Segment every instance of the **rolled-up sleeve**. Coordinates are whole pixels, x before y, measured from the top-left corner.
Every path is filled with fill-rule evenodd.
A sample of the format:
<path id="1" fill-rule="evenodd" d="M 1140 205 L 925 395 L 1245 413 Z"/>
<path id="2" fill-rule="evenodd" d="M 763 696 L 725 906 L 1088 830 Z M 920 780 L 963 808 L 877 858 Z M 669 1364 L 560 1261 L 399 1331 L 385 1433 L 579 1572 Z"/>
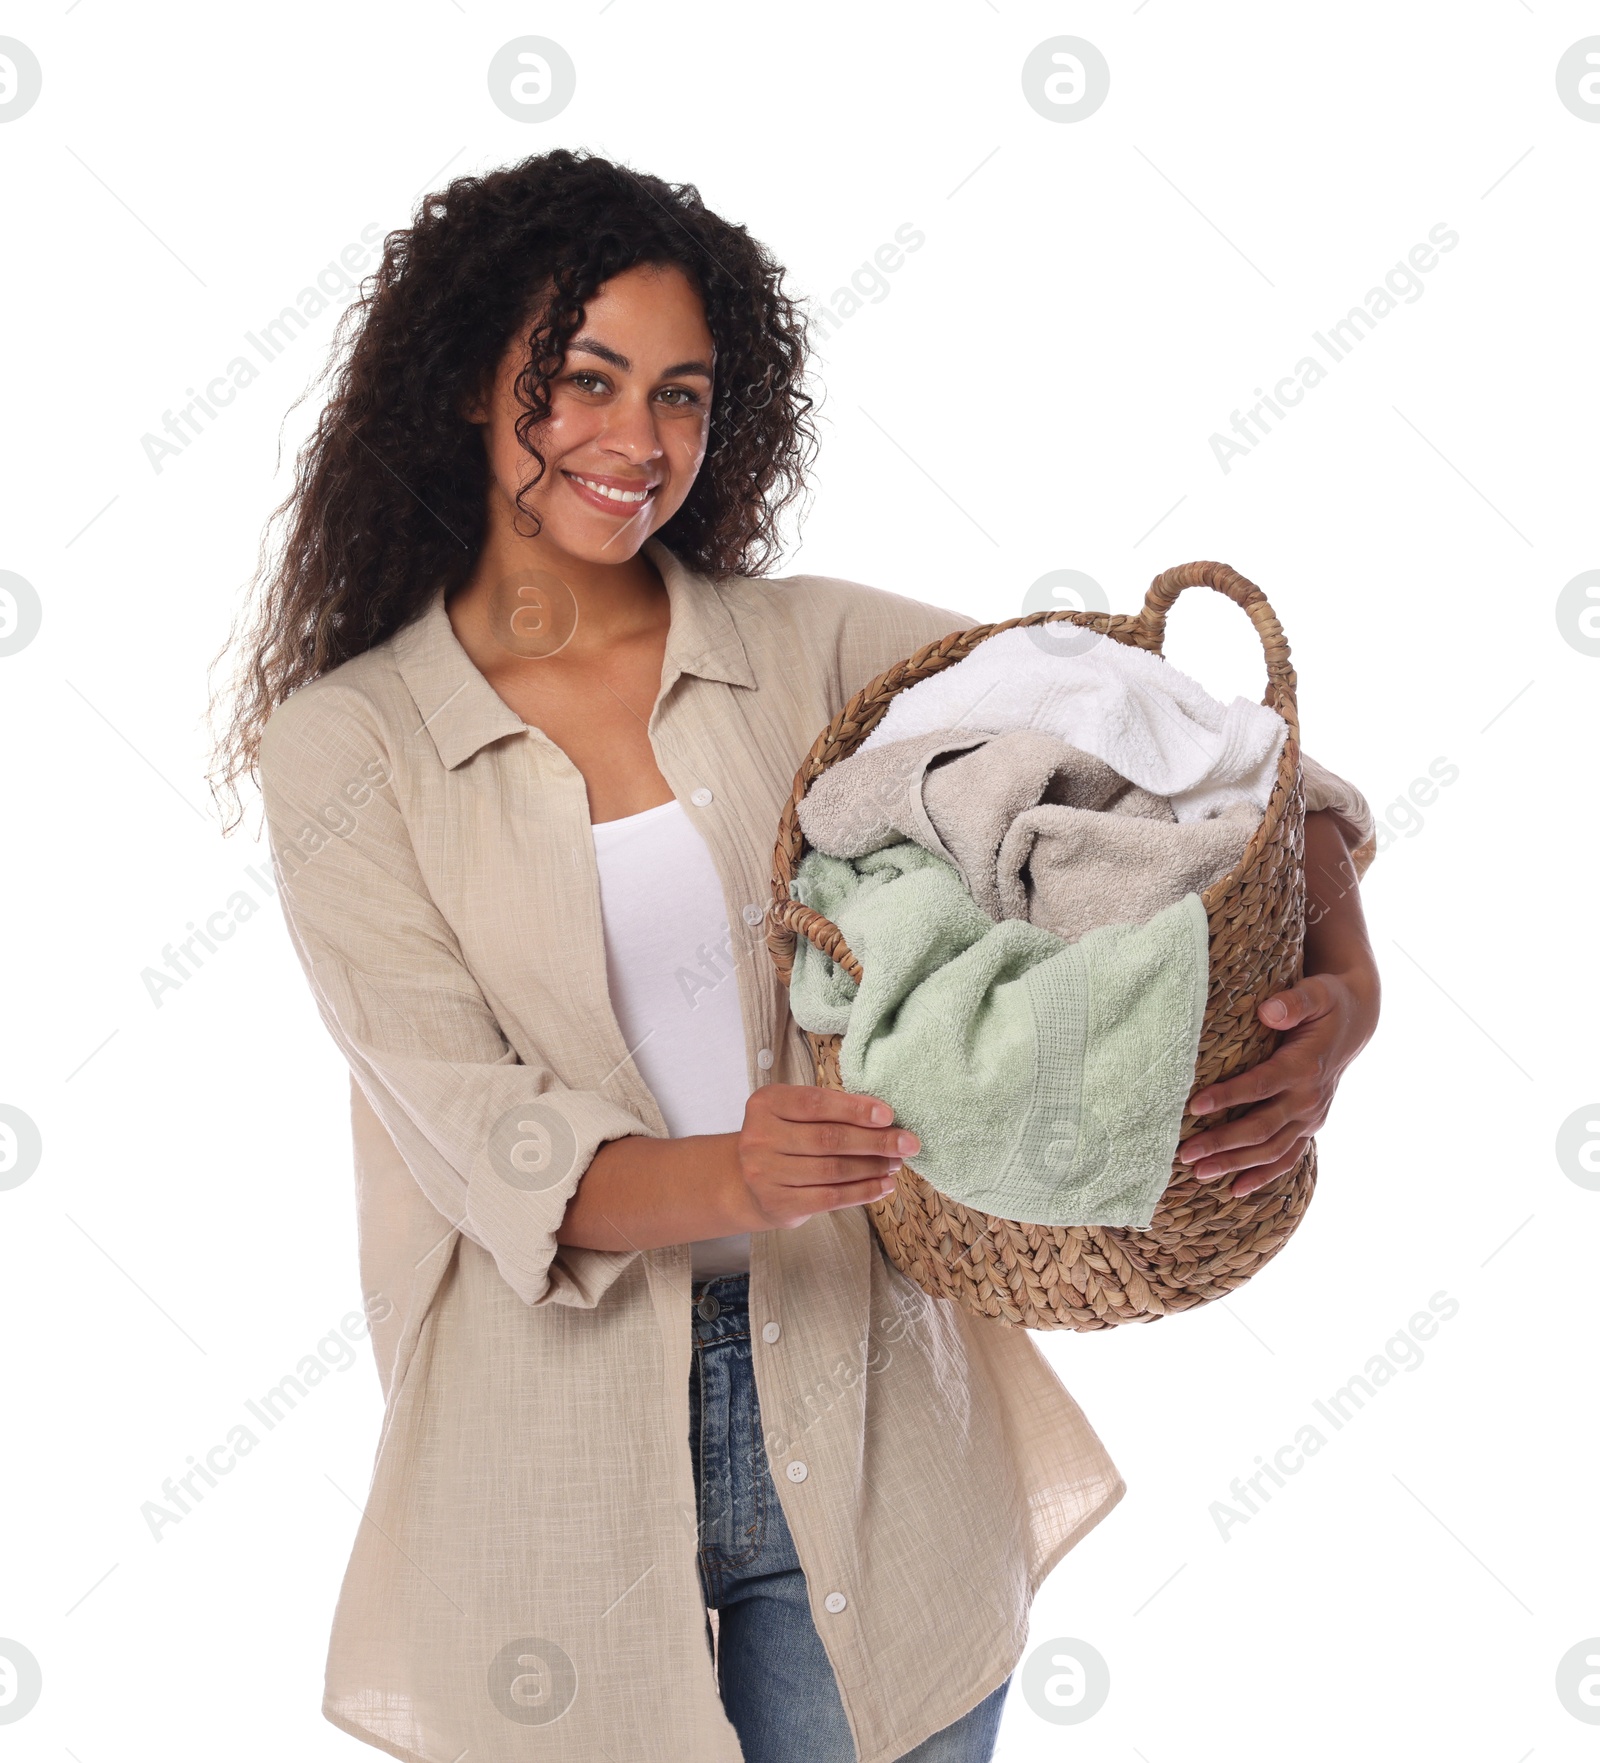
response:
<path id="1" fill-rule="evenodd" d="M 558 1245 L 556 1238 L 565 1210 L 599 1144 L 626 1135 L 654 1136 L 648 1125 L 596 1090 L 565 1087 L 548 1067 L 519 1058 L 465 962 L 456 936 L 429 895 L 393 787 L 393 771 L 381 731 L 357 693 L 335 689 L 289 698 L 264 729 L 259 766 L 269 841 L 287 928 L 324 1022 L 424 1195 L 448 1222 L 491 1255 L 505 1280 L 525 1303 L 593 1307 L 639 1253 Z"/>

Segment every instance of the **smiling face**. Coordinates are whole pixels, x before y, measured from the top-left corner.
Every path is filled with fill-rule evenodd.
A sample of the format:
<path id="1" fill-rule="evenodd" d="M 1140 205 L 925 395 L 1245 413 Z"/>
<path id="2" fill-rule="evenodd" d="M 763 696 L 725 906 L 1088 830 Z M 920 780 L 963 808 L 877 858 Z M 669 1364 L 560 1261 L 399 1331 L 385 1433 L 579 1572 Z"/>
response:
<path id="1" fill-rule="evenodd" d="M 639 265 L 607 281 L 586 303 L 584 320 L 548 388 L 552 414 L 529 435 L 547 462 L 544 474 L 522 499 L 540 517 L 539 550 L 597 564 L 626 562 L 652 532 L 666 523 L 686 499 L 704 458 L 709 434 L 714 348 L 700 297 L 686 275 L 674 265 Z M 537 463 L 518 441 L 514 425 L 522 411 L 513 389 L 528 350 L 520 334 L 501 358 L 491 396 L 467 414 L 483 427 L 491 475 L 491 526 L 507 536 L 512 523 L 525 542 L 529 524 L 516 515 L 515 498 L 537 471 Z"/>

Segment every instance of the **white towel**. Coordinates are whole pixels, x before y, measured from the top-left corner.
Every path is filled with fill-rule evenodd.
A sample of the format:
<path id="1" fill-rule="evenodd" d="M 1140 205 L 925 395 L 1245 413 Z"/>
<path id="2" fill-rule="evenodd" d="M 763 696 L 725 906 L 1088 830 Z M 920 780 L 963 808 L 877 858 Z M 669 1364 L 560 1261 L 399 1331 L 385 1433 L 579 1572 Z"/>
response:
<path id="1" fill-rule="evenodd" d="M 1212 818 L 1241 801 L 1265 812 L 1288 727 L 1276 711 L 1238 696 L 1226 707 L 1161 657 L 1087 630 L 1063 653 L 1036 641 L 1034 627 L 1016 627 L 984 640 L 964 660 L 896 695 L 882 720 L 862 744 L 862 750 L 945 728 L 1000 733 L 1027 728 L 1042 730 L 1095 756 L 1138 787 L 1169 799 L 1178 822 Z"/>

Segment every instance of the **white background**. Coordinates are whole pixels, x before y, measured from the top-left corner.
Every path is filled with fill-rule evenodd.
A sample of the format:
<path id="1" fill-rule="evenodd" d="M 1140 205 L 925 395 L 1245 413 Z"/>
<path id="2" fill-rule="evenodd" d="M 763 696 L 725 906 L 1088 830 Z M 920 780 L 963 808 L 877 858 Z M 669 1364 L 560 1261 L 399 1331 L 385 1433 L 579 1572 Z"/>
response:
<path id="1" fill-rule="evenodd" d="M 1385 986 L 1384 1019 L 1321 1137 L 1322 1185 L 1293 1244 L 1235 1298 L 1151 1327 L 1039 1337 L 1131 1484 L 1125 1502 L 1055 1571 L 1034 1608 L 1033 1642 L 1085 1640 L 1110 1666 L 1110 1697 L 1090 1721 L 1058 1728 L 1012 1693 L 997 1756 L 1133 1763 L 1280 1758 L 1588 1759 L 1599 1736 L 1557 1700 L 1557 1662 L 1600 1629 L 1593 1523 L 1596 1193 L 1562 1171 L 1558 1127 L 1594 1099 L 1595 659 L 1563 638 L 1556 597 L 1597 555 L 1594 327 L 1600 132 L 1557 101 L 1555 63 L 1600 14 L 1559 0 L 1311 8 L 1201 4 L 794 6 L 452 3 L 164 7 L 14 4 L 1 22 L 43 65 L 39 103 L 0 131 L 4 284 L 3 568 L 25 576 L 44 603 L 40 636 L 0 665 L 6 826 L 4 1100 L 39 1124 L 45 1156 L 33 1178 L 2 1194 L 6 1452 L 0 1629 L 39 1657 L 45 1694 L 4 1741 L 27 1759 L 355 1758 L 368 1752 L 319 1717 L 323 1651 L 382 1412 L 367 1345 L 157 1543 L 139 1511 L 359 1304 L 344 1073 L 270 903 L 158 1010 L 140 976 L 263 862 L 256 811 L 224 842 L 204 787 L 206 681 L 316 398 L 284 415 L 322 365 L 336 312 L 326 313 L 177 459 L 154 471 L 140 442 L 369 225 L 403 227 L 422 191 L 555 145 L 586 146 L 698 189 L 788 265 L 793 290 L 825 303 L 907 221 L 927 239 L 816 355 L 824 439 L 809 517 L 783 569 L 832 573 L 999 619 L 1046 570 L 1082 569 L 1130 611 L 1157 570 L 1191 558 L 1225 559 L 1267 590 L 1293 644 L 1307 749 L 1363 788 L 1380 817 L 1441 757 L 1460 774 L 1380 855 L 1362 891 Z M 1209 443 L 1442 221 L 1460 242 L 1282 424 L 1224 473 Z M 1224 1540 L 1211 1510 L 1441 1291 L 1459 1312 L 1291 1482 Z M 1259 691 L 1259 654 L 1243 617 L 1196 590 L 1173 613 L 1169 654 L 1221 696 Z M 554 122 L 519 124 L 489 102 L 489 57 L 525 32 L 555 36 L 577 65 L 577 96 Z M 1057 33 L 1086 37 L 1110 64 L 1109 99 L 1067 126 L 1023 101 L 1023 58 Z"/>

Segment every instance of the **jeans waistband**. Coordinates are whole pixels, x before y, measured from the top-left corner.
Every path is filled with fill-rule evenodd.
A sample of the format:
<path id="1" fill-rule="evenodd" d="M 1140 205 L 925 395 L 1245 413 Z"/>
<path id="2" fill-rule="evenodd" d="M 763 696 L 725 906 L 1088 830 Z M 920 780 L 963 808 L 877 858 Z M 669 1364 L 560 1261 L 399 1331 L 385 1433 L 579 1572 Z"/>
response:
<path id="1" fill-rule="evenodd" d="M 749 1337 L 749 1272 L 739 1272 L 693 1281 L 691 1316 L 693 1343 L 697 1347 L 725 1340 Z"/>

